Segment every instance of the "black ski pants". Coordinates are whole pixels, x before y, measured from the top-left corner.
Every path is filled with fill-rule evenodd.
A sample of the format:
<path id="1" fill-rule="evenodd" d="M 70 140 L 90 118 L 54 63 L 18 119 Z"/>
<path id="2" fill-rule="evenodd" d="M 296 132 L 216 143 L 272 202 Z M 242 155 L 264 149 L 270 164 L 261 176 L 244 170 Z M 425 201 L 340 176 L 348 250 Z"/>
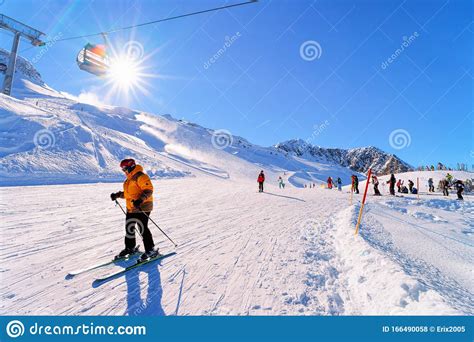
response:
<path id="1" fill-rule="evenodd" d="M 381 194 L 378 188 L 378 184 L 374 184 L 374 191 L 375 195 L 381 195 Z"/>
<path id="2" fill-rule="evenodd" d="M 126 213 L 125 236 L 125 247 L 132 249 L 136 246 L 135 232 L 137 229 L 143 239 L 145 251 L 151 251 L 154 247 L 154 243 L 152 235 L 148 227 L 148 223 L 149 219 L 147 215 L 150 215 L 150 212 L 145 213 L 141 212 L 139 213 Z"/>
<path id="3" fill-rule="evenodd" d="M 391 195 L 395 195 L 395 184 L 390 183 L 390 187 L 389 190 L 390 188 L 390 193 Z"/>

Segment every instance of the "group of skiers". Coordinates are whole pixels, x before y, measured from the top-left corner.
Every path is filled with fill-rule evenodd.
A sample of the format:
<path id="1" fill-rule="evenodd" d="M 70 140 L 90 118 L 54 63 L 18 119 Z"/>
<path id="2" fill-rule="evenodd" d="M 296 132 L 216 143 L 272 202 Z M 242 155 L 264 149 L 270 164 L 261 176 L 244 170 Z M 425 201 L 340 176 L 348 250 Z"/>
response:
<path id="1" fill-rule="evenodd" d="M 396 196 L 395 187 L 397 188 L 398 193 L 411 194 L 418 194 L 419 189 L 415 188 L 415 184 L 410 178 L 408 181 L 406 187 L 402 179 L 397 180 L 394 174 L 392 173 L 389 179 L 386 183 L 389 184 L 389 189 L 390 195 Z M 463 192 L 465 188 L 464 183 L 460 180 L 453 181 L 453 176 L 448 173 L 445 179 L 441 180 L 438 188 L 442 189 L 445 196 L 449 196 L 448 190 L 451 186 L 456 189 L 458 200 L 463 200 L 462 192 Z M 372 175 L 370 180 L 373 186 L 374 196 L 382 196 L 379 188 L 380 183 L 376 175 Z M 357 194 L 359 193 L 358 185 L 359 181 L 357 175 L 351 175 L 351 190 Z M 428 179 L 428 188 L 429 192 L 435 192 L 433 177 Z M 334 182 L 332 178 L 328 176 L 327 183 L 327 188 L 331 190 L 334 186 Z M 340 176 L 337 179 L 337 184 L 338 190 L 341 190 L 342 182 Z"/>
<path id="2" fill-rule="evenodd" d="M 144 171 L 142 166 L 136 164 L 135 159 L 125 159 L 120 162 L 120 167 L 126 176 L 123 186 L 123 190 L 110 194 L 111 201 L 117 201 L 117 199 L 126 199 L 126 221 L 125 248 L 115 257 L 122 258 L 137 252 L 135 233 L 137 226 L 142 237 L 145 249 L 139 260 L 144 261 L 159 255 L 159 251 L 155 246 L 152 234 L 148 227 L 148 223 L 150 214 L 153 209 L 153 186 L 149 177 Z M 407 193 L 418 194 L 418 189 L 414 187 L 414 182 L 408 179 L 408 190 L 401 178 L 397 181 L 395 175 L 392 173 L 388 181 L 390 194 L 395 196 L 395 185 L 399 193 Z M 458 200 L 463 200 L 462 193 L 465 187 L 461 180 L 453 180 L 453 176 L 448 173 L 445 178 L 440 181 L 439 186 L 443 191 L 443 195 L 449 196 L 449 189 L 452 185 L 457 191 Z M 359 180 L 357 175 L 351 175 L 351 191 L 359 195 Z M 335 183 L 340 192 L 342 189 L 342 181 L 340 177 L 334 182 L 331 176 L 327 178 L 327 188 L 332 189 Z M 265 174 L 262 169 L 257 178 L 259 193 L 264 191 Z M 374 195 L 381 196 L 379 188 L 379 181 L 376 175 L 372 175 L 371 180 L 374 191 Z M 428 181 L 429 192 L 434 192 L 434 183 L 433 178 L 429 178 Z M 281 175 L 278 179 L 278 184 L 280 189 L 284 189 L 285 184 Z"/>
<path id="3" fill-rule="evenodd" d="M 440 180 L 439 184 L 439 188 L 443 191 L 443 196 L 449 196 L 449 189 L 451 185 L 456 189 L 458 200 L 463 200 L 462 192 L 463 192 L 465 187 L 463 181 L 459 180 L 453 181 L 453 176 L 448 173 L 444 179 Z M 404 185 L 404 181 L 400 179 L 397 182 L 393 172 L 390 178 L 387 182 L 390 186 L 390 194 L 395 196 L 395 191 L 394 189 L 396 184 L 399 193 L 406 193 L 417 194 L 419 190 L 415 187 L 413 181 L 409 179 L 408 182 L 408 188 Z M 372 183 L 374 186 L 374 195 L 381 196 L 379 189 L 378 191 L 378 186 L 379 182 L 376 176 L 372 176 Z M 434 194 L 435 190 L 433 178 L 430 177 L 428 180 L 428 191 Z"/>
<path id="4" fill-rule="evenodd" d="M 414 187 L 414 183 L 410 178 L 408 181 L 408 187 L 406 186 L 403 180 L 399 179 L 396 183 L 397 188 L 397 192 L 400 193 L 409 194 L 407 193 L 416 194 L 418 193 L 418 189 Z M 392 181 L 392 176 L 394 180 L 395 178 L 395 177 L 392 173 L 391 178 Z M 393 195 L 395 195 L 395 194 L 394 190 L 392 194 L 392 190 L 390 193 Z"/>
<path id="5" fill-rule="evenodd" d="M 342 191 L 342 180 L 339 176 L 334 182 L 334 179 L 330 176 L 329 176 L 326 181 L 326 188 L 329 189 L 337 189 L 338 191 Z M 358 186 L 359 184 L 359 180 L 357 176 L 352 174 L 351 179 L 351 188 L 354 193 L 359 194 L 359 190 Z M 310 188 L 316 188 L 316 184 L 314 183 L 309 183 L 308 187 L 307 184 L 303 184 L 305 188 L 309 187 Z"/>
<path id="6" fill-rule="evenodd" d="M 445 196 L 449 196 L 449 188 L 453 186 L 456 190 L 457 198 L 458 200 L 462 200 L 464 199 L 462 195 L 464 191 L 465 187 L 464 182 L 460 180 L 454 180 L 452 175 L 449 172 L 444 179 L 440 180 L 438 187 L 443 191 L 443 195 Z M 434 184 L 433 186 L 433 193 L 434 191 Z"/>
<path id="7" fill-rule="evenodd" d="M 334 186 L 334 182 L 336 187 L 337 186 L 338 191 L 342 191 L 342 180 L 339 176 L 335 182 L 334 181 L 332 178 L 332 177 L 329 176 L 327 180 L 327 187 L 328 189 L 332 189 Z"/>

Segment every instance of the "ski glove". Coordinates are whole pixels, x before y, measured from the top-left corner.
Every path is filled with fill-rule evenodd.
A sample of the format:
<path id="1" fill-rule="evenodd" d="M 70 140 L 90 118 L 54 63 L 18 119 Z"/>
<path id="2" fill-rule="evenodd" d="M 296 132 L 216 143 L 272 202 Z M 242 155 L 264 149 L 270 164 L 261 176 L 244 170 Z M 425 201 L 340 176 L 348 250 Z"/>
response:
<path id="1" fill-rule="evenodd" d="M 141 199 L 136 199 L 138 200 L 134 200 L 133 203 L 134 207 L 137 207 L 135 208 L 140 209 L 140 207 L 143 202 L 143 200 Z"/>
<path id="2" fill-rule="evenodd" d="M 118 198 L 120 197 L 120 193 L 111 193 L 110 197 L 112 201 L 114 201 Z"/>

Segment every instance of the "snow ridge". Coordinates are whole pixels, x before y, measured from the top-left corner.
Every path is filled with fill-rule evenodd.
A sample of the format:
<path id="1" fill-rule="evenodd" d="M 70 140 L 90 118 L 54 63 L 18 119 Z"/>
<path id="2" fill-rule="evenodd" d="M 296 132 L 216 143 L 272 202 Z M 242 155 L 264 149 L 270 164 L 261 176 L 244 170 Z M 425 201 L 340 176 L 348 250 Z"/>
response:
<path id="1" fill-rule="evenodd" d="M 384 175 L 392 172 L 399 173 L 413 170 L 413 167 L 399 158 L 395 155 L 387 153 L 373 146 L 349 149 L 331 148 L 323 148 L 318 146 L 314 146 L 300 139 L 295 139 L 277 144 L 275 148 L 281 151 L 308 159 L 323 160 L 334 163 L 358 172 L 366 173 L 370 167 L 376 174 Z"/>

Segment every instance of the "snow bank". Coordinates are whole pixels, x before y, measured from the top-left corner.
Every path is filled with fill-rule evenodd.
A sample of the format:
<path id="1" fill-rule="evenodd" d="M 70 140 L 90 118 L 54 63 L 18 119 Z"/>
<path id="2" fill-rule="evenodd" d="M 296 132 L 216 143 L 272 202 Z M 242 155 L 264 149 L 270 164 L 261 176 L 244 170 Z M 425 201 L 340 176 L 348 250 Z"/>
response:
<path id="1" fill-rule="evenodd" d="M 380 251 L 367 241 L 373 235 L 383 235 L 384 246 L 388 248 L 392 243 L 389 232 L 384 230 L 366 215 L 359 236 L 354 235 L 355 225 L 357 221 L 358 205 L 346 209 L 337 215 L 334 235 L 336 251 L 340 258 L 341 267 L 340 276 L 347 287 L 346 298 L 347 305 L 345 314 L 364 315 L 454 315 L 463 313 L 452 307 L 439 293 L 427 286 L 422 282 L 406 274 L 400 260 L 394 261 L 387 254 Z"/>

